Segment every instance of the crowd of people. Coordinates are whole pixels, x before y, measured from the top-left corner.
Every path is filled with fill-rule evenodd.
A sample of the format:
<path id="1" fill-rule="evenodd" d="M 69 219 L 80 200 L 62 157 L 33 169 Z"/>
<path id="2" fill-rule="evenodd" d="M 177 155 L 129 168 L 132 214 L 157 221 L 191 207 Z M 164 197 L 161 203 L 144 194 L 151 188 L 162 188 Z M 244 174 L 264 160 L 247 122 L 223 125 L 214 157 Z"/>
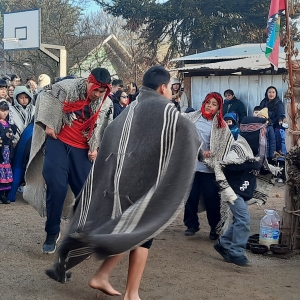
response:
<path id="1" fill-rule="evenodd" d="M 271 86 L 266 89 L 265 97 L 249 117 L 243 103 L 235 97 L 234 92 L 228 88 L 224 93 L 224 100 L 220 92 L 207 93 L 199 111 L 192 108 L 179 80 L 172 77 L 162 66 L 154 66 L 145 73 L 141 89 L 132 81 L 125 87 L 121 79 L 113 79 L 105 68 L 95 68 L 86 79 L 68 76 L 53 83 L 48 75 L 42 74 L 38 78 L 28 77 L 24 86 L 18 75 L 6 76 L 0 80 L 0 117 L 1 129 L 0 200 L 4 205 L 16 200 L 16 191 L 24 186 L 23 198 L 46 218 L 46 237 L 42 247 L 44 253 L 50 254 L 55 252 L 60 235 L 60 224 L 69 186 L 76 199 L 72 207 L 73 215 L 70 221 L 70 226 L 58 250 L 58 258 L 52 269 L 47 270 L 48 276 L 63 283 L 70 279 L 70 275 L 67 271 L 94 253 L 104 261 L 90 281 L 90 286 L 109 295 L 121 295 L 110 285 L 109 276 L 124 252 L 130 250 L 128 276 L 124 300 L 139 300 L 138 290 L 153 238 L 178 216 L 180 208 L 184 207 L 185 236 L 194 236 L 200 229 L 198 215 L 200 202 L 204 204 L 210 229 L 209 238 L 217 241 L 214 248 L 226 261 L 241 266 L 249 265 L 245 250 L 250 231 L 250 217 L 246 202 L 252 198 L 257 187 L 257 174 L 271 171 L 268 165 L 283 167 L 286 153 L 285 142 L 285 131 L 288 127 L 282 102 L 275 87 Z M 233 220 L 225 231 L 227 205 L 232 212 Z M 284 171 L 277 181 L 284 181 Z"/>

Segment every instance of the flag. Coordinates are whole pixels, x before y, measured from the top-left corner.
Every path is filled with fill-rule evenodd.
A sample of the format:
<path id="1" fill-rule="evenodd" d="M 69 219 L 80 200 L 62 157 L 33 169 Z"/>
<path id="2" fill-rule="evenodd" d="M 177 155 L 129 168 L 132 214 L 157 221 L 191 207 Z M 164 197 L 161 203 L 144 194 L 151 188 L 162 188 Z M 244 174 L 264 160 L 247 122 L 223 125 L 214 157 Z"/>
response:
<path id="1" fill-rule="evenodd" d="M 267 28 L 267 37 L 265 55 L 269 60 L 276 70 L 278 69 L 279 53 L 279 48 L 280 40 L 279 36 L 280 28 L 280 16 L 285 9 L 285 0 L 271 0 L 270 9 L 268 17 Z"/>

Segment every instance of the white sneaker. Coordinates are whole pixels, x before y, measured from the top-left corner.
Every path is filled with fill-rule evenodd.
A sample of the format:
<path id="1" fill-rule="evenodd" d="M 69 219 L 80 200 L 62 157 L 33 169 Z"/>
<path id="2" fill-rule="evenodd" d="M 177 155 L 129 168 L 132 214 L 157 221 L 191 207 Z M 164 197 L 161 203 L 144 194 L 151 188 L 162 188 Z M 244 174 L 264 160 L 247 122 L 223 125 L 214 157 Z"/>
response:
<path id="1" fill-rule="evenodd" d="M 283 183 L 283 179 L 282 178 L 278 178 L 278 183 Z"/>
<path id="2" fill-rule="evenodd" d="M 24 189 L 24 186 L 19 186 L 17 190 L 19 193 L 23 193 Z"/>

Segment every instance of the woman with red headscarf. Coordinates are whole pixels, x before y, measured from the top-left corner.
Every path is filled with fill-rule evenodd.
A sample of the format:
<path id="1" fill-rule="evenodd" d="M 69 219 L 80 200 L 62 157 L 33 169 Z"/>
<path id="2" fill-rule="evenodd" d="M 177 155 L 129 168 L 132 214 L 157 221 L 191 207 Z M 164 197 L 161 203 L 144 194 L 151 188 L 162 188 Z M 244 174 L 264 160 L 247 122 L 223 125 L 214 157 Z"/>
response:
<path id="1" fill-rule="evenodd" d="M 185 232 L 185 236 L 192 236 L 200 230 L 198 215 L 197 216 L 200 197 L 202 195 L 206 210 L 208 222 L 211 228 L 209 236 L 212 241 L 218 239 L 217 226 L 220 221 L 220 202 L 219 187 L 216 181 L 215 171 L 213 167 L 214 161 L 221 160 L 228 148 L 227 143 L 233 142 L 230 131 L 223 120 L 222 111 L 223 99 L 219 93 L 213 92 L 206 96 L 199 111 L 192 112 L 184 115 L 194 123 L 198 132 L 202 145 L 201 150 L 203 151 L 204 161 L 198 161 L 195 168 L 195 176 L 190 194 L 185 206 L 184 223 L 187 228 Z"/>

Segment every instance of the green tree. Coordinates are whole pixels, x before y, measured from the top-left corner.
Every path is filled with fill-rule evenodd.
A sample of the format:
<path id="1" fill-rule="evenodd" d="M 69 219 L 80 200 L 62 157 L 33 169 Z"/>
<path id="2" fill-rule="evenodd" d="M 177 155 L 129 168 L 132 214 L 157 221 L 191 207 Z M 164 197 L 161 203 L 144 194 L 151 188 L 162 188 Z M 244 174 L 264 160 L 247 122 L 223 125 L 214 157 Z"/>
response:
<path id="1" fill-rule="evenodd" d="M 154 0 L 114 0 L 110 1 L 102 0 L 94 0 L 98 3 L 108 12 L 116 16 L 121 16 L 127 21 L 126 28 L 134 31 L 138 29 L 142 30 L 142 36 L 150 46 L 157 51 L 161 40 L 169 41 L 169 46 L 165 61 L 177 55 L 184 55 L 232 45 L 244 42 L 264 42 L 268 11 L 269 10 L 270 0 L 212 0 L 208 1 L 204 0 L 170 0 L 163 3 L 158 3 Z"/>

